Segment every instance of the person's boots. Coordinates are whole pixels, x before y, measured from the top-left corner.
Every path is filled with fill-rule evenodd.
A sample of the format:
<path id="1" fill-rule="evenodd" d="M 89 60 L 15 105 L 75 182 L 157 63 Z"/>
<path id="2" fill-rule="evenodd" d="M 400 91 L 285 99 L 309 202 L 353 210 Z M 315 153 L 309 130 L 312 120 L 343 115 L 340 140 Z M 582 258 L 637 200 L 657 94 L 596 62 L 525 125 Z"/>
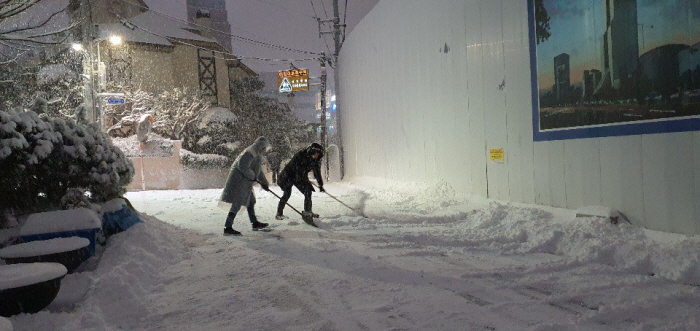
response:
<path id="1" fill-rule="evenodd" d="M 302 214 L 303 217 L 309 217 L 309 216 L 313 218 L 319 218 L 319 215 L 310 211 L 303 211 Z"/>
<path id="2" fill-rule="evenodd" d="M 256 220 L 252 222 L 252 227 L 253 231 L 258 231 L 256 230 L 267 228 L 269 224 L 268 223 L 260 222 Z"/>
<path id="3" fill-rule="evenodd" d="M 283 220 L 288 218 L 287 216 L 280 214 L 279 214 L 275 216 L 275 219 L 278 220 Z"/>
<path id="4" fill-rule="evenodd" d="M 224 229 L 224 235 L 240 235 L 242 234 L 238 231 L 233 229 L 234 228 L 229 227 Z"/>

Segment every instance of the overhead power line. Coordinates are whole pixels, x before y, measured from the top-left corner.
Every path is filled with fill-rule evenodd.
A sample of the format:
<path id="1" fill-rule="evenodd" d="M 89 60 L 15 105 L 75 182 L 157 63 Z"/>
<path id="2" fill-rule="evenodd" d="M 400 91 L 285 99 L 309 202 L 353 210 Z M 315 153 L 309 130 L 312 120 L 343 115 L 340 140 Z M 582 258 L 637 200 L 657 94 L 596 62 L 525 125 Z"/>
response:
<path id="1" fill-rule="evenodd" d="M 236 54 L 226 51 L 218 50 L 210 48 L 203 47 L 189 43 L 177 38 L 162 35 L 151 31 L 138 25 L 131 21 L 125 18 L 121 17 L 117 12 L 111 11 L 116 17 L 125 22 L 127 22 L 134 27 L 145 32 L 165 39 L 173 43 L 177 43 L 185 45 L 199 49 L 210 51 L 221 54 L 233 56 L 237 59 L 244 59 L 265 61 L 276 62 L 288 62 L 297 61 L 295 62 L 314 61 L 319 58 L 314 57 L 310 58 L 294 59 L 278 59 L 258 57 L 251 56 L 247 56 Z M 233 60 L 231 59 L 227 59 L 223 57 L 219 57 L 220 59 L 227 60 Z"/>
<path id="2" fill-rule="evenodd" d="M 158 15 L 165 17 L 169 19 L 188 24 L 231 37 L 235 38 L 241 41 L 256 45 L 270 48 L 284 51 L 295 52 L 306 54 L 315 55 L 320 55 L 320 53 L 292 48 L 290 47 L 282 46 L 241 36 L 209 27 L 184 20 L 153 10 L 145 6 L 132 2 L 128 0 L 121 0 L 124 2 L 131 5 L 146 9 Z"/>

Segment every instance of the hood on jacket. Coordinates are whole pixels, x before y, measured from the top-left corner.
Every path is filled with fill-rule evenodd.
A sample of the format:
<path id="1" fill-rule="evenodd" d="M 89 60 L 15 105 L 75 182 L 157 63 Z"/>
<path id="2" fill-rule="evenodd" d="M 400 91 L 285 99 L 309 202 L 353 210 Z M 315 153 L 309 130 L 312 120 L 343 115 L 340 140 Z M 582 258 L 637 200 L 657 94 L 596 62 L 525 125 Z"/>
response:
<path id="1" fill-rule="evenodd" d="M 255 152 L 260 153 L 266 152 L 270 150 L 272 148 L 266 137 L 262 136 L 259 136 L 255 141 L 252 146 L 255 151 Z"/>

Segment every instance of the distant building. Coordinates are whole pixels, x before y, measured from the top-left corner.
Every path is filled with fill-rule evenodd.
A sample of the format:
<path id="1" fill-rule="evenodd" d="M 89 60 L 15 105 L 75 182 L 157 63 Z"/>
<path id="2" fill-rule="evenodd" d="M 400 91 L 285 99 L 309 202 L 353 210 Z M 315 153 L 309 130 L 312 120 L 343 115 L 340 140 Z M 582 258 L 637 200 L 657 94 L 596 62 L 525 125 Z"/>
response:
<path id="1" fill-rule="evenodd" d="M 554 79 L 555 81 L 554 90 L 556 101 L 559 104 L 566 103 L 568 100 L 568 93 L 570 89 L 570 57 L 567 53 L 562 53 L 554 58 Z"/>
<path id="2" fill-rule="evenodd" d="M 123 6 L 120 12 L 115 12 L 108 2 L 97 1 L 92 8 L 94 21 L 97 29 L 96 56 L 100 61 L 104 79 L 102 86 L 120 86 L 124 89 L 138 88 L 148 92 L 157 93 L 176 88 L 199 92 L 215 106 L 227 108 L 231 107 L 230 92 L 230 81 L 257 74 L 232 55 L 226 54 L 226 50 L 214 39 L 185 22 L 166 19 L 151 10 L 143 3 L 134 10 L 134 6 Z M 123 41 L 122 45 L 114 46 L 108 40 L 112 36 L 120 36 Z M 124 92 L 117 90 L 111 90 L 108 92 Z M 201 17 L 207 21 L 209 17 Z"/>
<path id="3" fill-rule="evenodd" d="M 585 101 L 589 101 L 593 95 L 596 87 L 600 84 L 602 77 L 602 71 L 595 69 L 589 70 L 584 70 L 583 74 L 582 87 L 582 99 Z"/>
<path id="4" fill-rule="evenodd" d="M 635 70 L 637 66 L 637 61 L 639 54 L 637 7 L 637 0 L 605 0 L 606 20 L 606 27 L 603 39 L 603 68 L 611 86 L 615 88 L 619 88 L 623 81 L 629 78 Z"/>
<path id="5" fill-rule="evenodd" d="M 232 51 L 232 43 L 230 33 L 231 27 L 228 21 L 228 17 L 225 0 L 187 0 L 187 13 L 188 21 L 191 22 L 209 27 L 213 30 L 220 31 L 226 33 L 220 33 L 211 31 L 211 37 L 215 38 L 228 52 Z M 210 18 L 210 20 L 202 20 L 202 18 Z M 203 31 L 205 33 L 209 32 Z"/>
<path id="6" fill-rule="evenodd" d="M 687 89 L 691 88 L 694 89 L 700 88 L 700 43 L 696 43 L 696 44 L 678 53 L 679 69 L 679 73 L 683 81 L 684 87 Z"/>
<path id="7" fill-rule="evenodd" d="M 679 57 L 682 52 L 689 49 L 689 45 L 677 44 L 670 44 L 657 47 L 643 54 L 639 60 L 644 77 L 650 81 L 652 91 L 660 93 L 663 97 L 668 97 L 673 94 L 678 92 L 680 85 L 680 68 Z"/>

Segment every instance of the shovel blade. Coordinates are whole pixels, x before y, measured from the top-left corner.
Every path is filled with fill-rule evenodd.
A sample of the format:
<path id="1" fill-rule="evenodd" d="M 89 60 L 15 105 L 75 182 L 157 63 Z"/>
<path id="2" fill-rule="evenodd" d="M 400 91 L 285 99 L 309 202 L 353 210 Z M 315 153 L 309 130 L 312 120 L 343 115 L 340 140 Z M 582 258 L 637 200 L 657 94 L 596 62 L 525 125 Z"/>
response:
<path id="1" fill-rule="evenodd" d="M 302 217 L 303 221 L 309 225 L 310 225 L 314 227 L 318 227 L 314 222 L 313 217 L 310 215 L 303 215 Z"/>

